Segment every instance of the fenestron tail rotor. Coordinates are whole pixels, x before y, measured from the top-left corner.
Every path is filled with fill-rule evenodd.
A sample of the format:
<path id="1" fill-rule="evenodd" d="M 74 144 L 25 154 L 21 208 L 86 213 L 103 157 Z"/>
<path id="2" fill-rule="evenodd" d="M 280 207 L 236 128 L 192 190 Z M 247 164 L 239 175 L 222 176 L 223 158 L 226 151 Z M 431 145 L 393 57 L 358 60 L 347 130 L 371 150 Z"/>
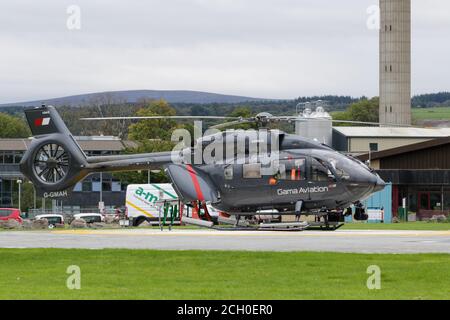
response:
<path id="1" fill-rule="evenodd" d="M 70 163 L 69 160 L 69 155 L 66 151 L 61 145 L 54 143 L 48 143 L 39 148 L 35 155 L 33 163 L 34 171 L 36 178 L 40 180 L 45 183 L 50 183 L 54 184 L 64 179 L 68 172 Z"/>

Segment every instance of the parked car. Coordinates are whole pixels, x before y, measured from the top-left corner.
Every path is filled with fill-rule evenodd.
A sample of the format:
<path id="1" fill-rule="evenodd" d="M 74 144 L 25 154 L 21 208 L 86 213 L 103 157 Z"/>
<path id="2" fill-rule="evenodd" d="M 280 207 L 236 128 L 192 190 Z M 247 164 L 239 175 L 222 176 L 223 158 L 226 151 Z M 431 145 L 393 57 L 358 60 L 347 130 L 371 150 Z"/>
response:
<path id="1" fill-rule="evenodd" d="M 59 225 L 64 225 L 64 216 L 59 214 L 44 214 L 40 215 L 37 215 L 35 218 L 36 220 L 45 219 L 43 218 L 47 219 L 49 226 L 49 228 L 53 228 Z"/>
<path id="2" fill-rule="evenodd" d="M 19 222 L 20 223 L 24 222 L 23 221 L 21 217 L 21 213 L 19 209 L 13 208 L 0 208 L 0 220 L 15 220 Z"/>
<path id="3" fill-rule="evenodd" d="M 105 219 L 103 215 L 102 214 L 94 213 L 80 213 L 78 214 L 74 214 L 74 219 L 82 219 L 86 221 L 86 223 L 104 222 Z"/>

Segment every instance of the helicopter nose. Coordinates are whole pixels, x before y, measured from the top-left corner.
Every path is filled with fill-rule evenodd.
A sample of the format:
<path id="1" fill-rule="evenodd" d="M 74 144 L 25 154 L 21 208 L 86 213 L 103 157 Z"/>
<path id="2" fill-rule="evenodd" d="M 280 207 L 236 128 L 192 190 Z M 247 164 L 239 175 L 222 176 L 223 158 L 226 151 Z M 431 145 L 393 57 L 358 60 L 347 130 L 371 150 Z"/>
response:
<path id="1" fill-rule="evenodd" d="M 377 192 L 383 190 L 385 188 L 386 184 L 377 174 L 376 179 L 376 181 L 374 189 L 374 192 Z"/>

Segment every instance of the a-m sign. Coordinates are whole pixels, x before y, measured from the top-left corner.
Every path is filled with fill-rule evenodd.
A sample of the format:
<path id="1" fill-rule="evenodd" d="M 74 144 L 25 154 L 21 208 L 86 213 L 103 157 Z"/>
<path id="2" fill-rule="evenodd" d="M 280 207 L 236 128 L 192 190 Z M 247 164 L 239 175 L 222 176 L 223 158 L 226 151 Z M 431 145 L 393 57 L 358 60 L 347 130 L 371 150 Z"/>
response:
<path id="1" fill-rule="evenodd" d="M 135 192 L 136 195 L 142 198 L 151 203 L 155 203 L 158 199 L 158 197 L 153 194 L 149 191 L 146 192 L 143 187 L 138 187 Z"/>
<path id="2" fill-rule="evenodd" d="M 128 185 L 127 189 L 126 200 L 127 213 L 129 218 L 137 219 L 148 218 L 157 218 L 159 215 L 159 209 L 156 205 L 157 200 L 177 200 L 178 198 L 171 184 L 167 183 L 168 184 L 144 184 Z"/>

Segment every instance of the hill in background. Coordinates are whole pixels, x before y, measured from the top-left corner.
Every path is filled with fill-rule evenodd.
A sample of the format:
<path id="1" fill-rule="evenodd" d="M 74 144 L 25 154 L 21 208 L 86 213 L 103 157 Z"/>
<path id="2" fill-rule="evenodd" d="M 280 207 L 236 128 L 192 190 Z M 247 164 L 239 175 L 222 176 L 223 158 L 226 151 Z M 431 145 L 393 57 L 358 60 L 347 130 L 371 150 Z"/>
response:
<path id="1" fill-rule="evenodd" d="M 39 106 L 43 103 L 56 106 L 78 106 L 89 105 L 114 101 L 120 103 L 135 103 L 143 99 L 163 99 L 171 103 L 191 103 L 198 104 L 227 103 L 255 102 L 269 100 L 258 98 L 212 93 L 196 91 L 180 90 L 130 90 L 126 91 L 116 91 L 75 95 L 65 97 L 14 103 L 10 103 L 0 104 L 0 107 L 17 106 L 22 106 L 26 107 L 35 106 Z"/>
<path id="2" fill-rule="evenodd" d="M 242 96 L 212 93 L 207 92 L 183 90 L 125 90 L 123 91 L 112 91 L 75 95 L 57 98 L 9 103 L 0 103 L 0 107 L 22 107 L 39 106 L 43 103 L 58 106 L 81 106 L 104 105 L 115 103 L 128 103 L 133 104 L 145 99 L 151 100 L 158 99 L 163 99 L 172 104 L 210 104 L 269 103 L 278 103 L 282 104 L 288 101 L 297 103 L 302 102 L 318 100 L 323 100 L 327 101 L 330 107 L 329 111 L 340 110 L 364 97 L 355 98 L 348 96 L 336 96 L 330 95 L 307 97 L 300 97 L 289 99 L 268 99 Z M 412 108 L 450 107 L 450 92 L 438 92 L 440 93 L 423 94 L 412 97 Z"/>

